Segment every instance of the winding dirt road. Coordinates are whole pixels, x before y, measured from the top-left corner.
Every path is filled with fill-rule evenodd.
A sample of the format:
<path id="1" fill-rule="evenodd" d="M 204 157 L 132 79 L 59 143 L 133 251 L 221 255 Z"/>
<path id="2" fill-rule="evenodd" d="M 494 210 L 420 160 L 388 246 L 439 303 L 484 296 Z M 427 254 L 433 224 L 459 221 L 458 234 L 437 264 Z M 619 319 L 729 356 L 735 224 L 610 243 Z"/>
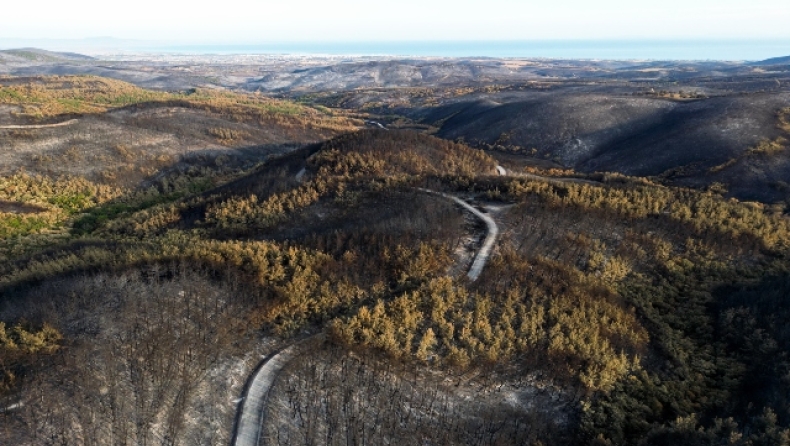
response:
<path id="1" fill-rule="evenodd" d="M 488 260 L 496 242 L 499 231 L 495 221 L 489 216 L 463 200 L 457 197 L 443 193 L 421 188 L 418 190 L 428 193 L 441 196 L 451 200 L 458 204 L 471 213 L 486 224 L 487 230 L 487 234 L 481 247 L 478 251 L 470 268 L 467 275 L 470 281 L 476 281 L 479 277 Z"/>
<path id="2" fill-rule="evenodd" d="M 275 380 L 284 367 L 298 352 L 298 348 L 301 343 L 295 343 L 274 354 L 262 361 L 248 382 L 242 397 L 231 442 L 231 446 L 257 446 L 265 444 L 265 438 L 261 438 L 268 397 Z M 481 247 L 477 253 L 467 275 L 470 281 L 477 280 L 486 264 L 494 247 L 499 231 L 495 221 L 491 217 L 459 198 L 445 193 L 419 188 L 420 191 L 444 197 L 455 202 L 485 223 L 487 228 L 487 235 Z M 301 169 L 297 175 L 297 180 L 301 181 L 305 174 L 305 169 Z"/>
<path id="3" fill-rule="evenodd" d="M 30 129 L 40 129 L 60 127 L 67 126 L 77 123 L 79 119 L 71 119 L 63 122 L 51 124 L 27 125 L 0 125 L 0 130 L 8 130 L 17 129 L 21 130 Z"/>
<path id="4" fill-rule="evenodd" d="M 476 255 L 471 267 L 467 275 L 470 281 L 476 281 L 479 277 L 488 260 L 496 242 L 498 236 L 499 230 L 494 220 L 488 215 L 480 211 L 457 197 L 449 197 L 462 206 L 484 222 L 487 227 L 487 235 L 480 249 Z"/>

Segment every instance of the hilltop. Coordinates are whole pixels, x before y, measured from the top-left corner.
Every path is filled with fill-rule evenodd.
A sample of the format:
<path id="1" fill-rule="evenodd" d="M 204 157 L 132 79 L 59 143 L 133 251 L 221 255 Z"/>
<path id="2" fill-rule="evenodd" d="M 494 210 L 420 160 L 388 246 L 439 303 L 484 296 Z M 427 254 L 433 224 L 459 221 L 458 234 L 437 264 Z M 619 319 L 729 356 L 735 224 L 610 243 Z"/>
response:
<path id="1" fill-rule="evenodd" d="M 764 60 L 757 63 L 754 65 L 785 65 L 790 64 L 790 56 L 786 56 L 782 57 L 777 57 Z"/>
<path id="2" fill-rule="evenodd" d="M 4 63 L 29 63 L 79 61 L 93 61 L 96 60 L 92 57 L 76 53 L 66 52 L 56 52 L 44 50 L 36 48 L 21 48 L 17 49 L 0 50 L 0 61 Z"/>

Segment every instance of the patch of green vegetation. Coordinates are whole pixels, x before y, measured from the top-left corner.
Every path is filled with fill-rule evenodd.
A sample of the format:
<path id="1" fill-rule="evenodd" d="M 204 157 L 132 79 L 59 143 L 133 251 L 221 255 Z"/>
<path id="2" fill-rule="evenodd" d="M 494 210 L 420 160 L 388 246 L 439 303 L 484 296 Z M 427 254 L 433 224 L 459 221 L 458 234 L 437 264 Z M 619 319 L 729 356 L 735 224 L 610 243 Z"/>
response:
<path id="1" fill-rule="evenodd" d="M 50 218 L 26 215 L 0 214 L 0 239 L 31 234 L 51 227 L 53 222 Z"/>
<path id="2" fill-rule="evenodd" d="M 303 112 L 304 108 L 294 104 L 286 103 L 280 104 L 263 104 L 259 106 L 262 110 L 268 113 L 288 115 L 297 115 Z"/>
<path id="3" fill-rule="evenodd" d="M 121 215 L 128 214 L 134 210 L 133 206 L 123 203 L 112 203 L 101 206 L 92 209 L 84 215 L 79 217 L 72 225 L 72 233 L 75 235 L 85 235 L 91 233 L 103 225 L 108 221 L 116 218 Z"/>
<path id="4" fill-rule="evenodd" d="M 313 105 L 312 107 L 319 111 L 320 112 L 328 116 L 333 116 L 333 113 L 331 109 L 322 105 Z"/>
<path id="5" fill-rule="evenodd" d="M 127 92 L 115 95 L 101 95 L 94 98 L 94 102 L 101 104 L 106 104 L 116 106 L 122 106 L 159 100 L 167 98 L 167 95 L 162 93 L 141 90 L 139 91 Z"/>
<path id="6" fill-rule="evenodd" d="M 127 202 L 111 202 L 89 209 L 85 214 L 80 216 L 73 222 L 71 231 L 73 235 L 81 236 L 89 234 L 104 226 L 109 222 L 131 214 L 161 205 L 178 201 L 188 196 L 202 193 L 214 187 L 214 182 L 212 178 L 205 177 L 191 180 L 183 187 L 168 193 L 155 193 L 146 195 L 141 198 Z"/>
<path id="7" fill-rule="evenodd" d="M 71 215 L 80 212 L 89 207 L 93 204 L 89 193 L 74 193 L 72 194 L 67 194 L 57 195 L 49 199 L 50 203 L 57 206 Z"/>
<path id="8" fill-rule="evenodd" d="M 84 107 L 84 101 L 77 98 L 71 99 L 58 99 L 57 102 L 62 105 L 65 113 L 78 113 L 82 111 Z"/>
<path id="9" fill-rule="evenodd" d="M 0 102 L 19 102 L 27 99 L 22 92 L 6 87 L 0 87 Z"/>

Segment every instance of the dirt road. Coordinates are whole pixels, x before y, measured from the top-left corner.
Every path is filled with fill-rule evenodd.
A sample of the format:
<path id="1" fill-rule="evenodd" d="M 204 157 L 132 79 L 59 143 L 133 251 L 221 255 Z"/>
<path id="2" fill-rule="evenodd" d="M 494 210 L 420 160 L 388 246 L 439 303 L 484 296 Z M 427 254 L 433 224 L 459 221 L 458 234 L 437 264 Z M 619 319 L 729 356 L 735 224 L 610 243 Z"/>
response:
<path id="1" fill-rule="evenodd" d="M 39 129 L 61 127 L 68 126 L 77 123 L 79 119 L 73 119 L 62 122 L 51 124 L 27 125 L 0 125 L 0 130 L 8 130 L 17 129 L 21 130 L 30 129 Z"/>

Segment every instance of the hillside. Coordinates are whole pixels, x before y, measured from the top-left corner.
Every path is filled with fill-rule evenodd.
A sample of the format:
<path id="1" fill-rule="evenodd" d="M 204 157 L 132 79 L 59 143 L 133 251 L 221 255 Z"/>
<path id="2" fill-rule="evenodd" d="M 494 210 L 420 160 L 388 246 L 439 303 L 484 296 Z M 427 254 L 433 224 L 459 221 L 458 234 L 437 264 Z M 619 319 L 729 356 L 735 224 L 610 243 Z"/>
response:
<path id="1" fill-rule="evenodd" d="M 43 220 L 22 232 L 8 219 L 0 276 L 4 407 L 21 398 L 26 409 L 4 413 L 3 442 L 38 445 L 44 436 L 70 443 L 78 430 L 95 443 L 149 442 L 182 444 L 227 442 L 232 428 L 233 400 L 254 364 L 249 352 L 271 352 L 307 335 L 320 334 L 277 380 L 265 429 L 269 437 L 321 443 L 330 429 L 339 443 L 366 433 L 378 443 L 483 444 L 688 444 L 738 437 L 746 444 L 774 444 L 788 434 L 785 338 L 779 322 L 788 309 L 780 294 L 787 280 L 790 225 L 785 217 L 709 192 L 662 186 L 647 179 L 610 174 L 584 181 L 523 175 L 516 169 L 497 176 L 496 160 L 480 150 L 420 133 L 379 129 L 346 133 L 268 159 L 253 168 L 229 171 L 206 163 L 202 177 L 163 177 L 149 189 L 98 187 L 85 180 L 46 180 L 21 174 L 1 189 L 8 204 L 51 208 L 56 221 Z M 478 281 L 470 282 L 464 273 L 483 236 L 480 223 L 448 199 L 425 189 L 465 199 L 494 218 L 502 229 L 495 252 Z M 407 417 L 406 406 L 431 416 Z M 400 423 L 375 422 L 397 416 Z M 354 401 L 343 406 L 340 394 Z M 337 411 L 323 409 L 331 400 Z"/>
<path id="2" fill-rule="evenodd" d="M 396 62 L 366 61 L 333 68 L 326 84 L 380 70 L 382 88 L 330 91 L 279 97 L 217 88 L 147 89 L 124 81 L 92 76 L 0 76 L 0 426 L 0 444 L 228 444 L 237 429 L 245 387 L 262 361 L 281 361 L 262 400 L 261 439 L 280 444 L 497 444 L 633 446 L 730 444 L 739 446 L 782 445 L 790 442 L 790 344 L 784 322 L 790 312 L 786 297 L 790 281 L 790 154 L 790 99 L 781 82 L 742 64 L 702 63 L 548 61 L 540 65 L 486 61 L 477 64 L 414 61 L 428 81 L 450 86 L 395 88 L 404 77 L 419 76 Z M 465 81 L 504 69 L 547 74 L 541 82 L 463 86 Z M 589 77 L 564 81 L 548 77 L 583 70 Z M 303 76 L 311 83 L 329 68 L 314 69 Z M 634 82 L 611 78 L 617 71 L 632 73 Z M 641 78 L 666 79 L 683 72 L 680 84 Z M 467 273 L 483 257 L 479 277 Z"/>
<path id="3" fill-rule="evenodd" d="M 755 64 L 760 66 L 767 65 L 785 65 L 790 64 L 790 56 L 785 56 L 783 57 L 777 57 L 763 60 Z"/>
<path id="4" fill-rule="evenodd" d="M 76 53 L 62 52 L 56 52 L 44 50 L 36 48 L 21 48 L 17 49 L 0 50 L 0 61 L 8 63 L 30 63 L 53 62 L 80 61 L 89 61 L 96 60 L 92 57 Z"/>
<path id="5" fill-rule="evenodd" d="M 62 224 L 69 216 L 122 195 L 136 195 L 139 205 L 150 206 L 160 200 L 157 196 L 178 197 L 210 188 L 215 184 L 237 176 L 268 158 L 356 127 L 357 121 L 289 102 L 246 95 L 195 90 L 184 93 L 165 93 L 149 91 L 118 81 L 92 77 L 55 77 L 51 78 L 0 78 L 0 139 L 3 145 L 0 167 L 0 233 L 4 237 L 24 235 L 33 232 L 62 232 Z"/>
<path id="6" fill-rule="evenodd" d="M 229 164 L 228 168 L 239 168 L 239 163 L 250 166 L 270 155 L 281 153 L 301 144 L 322 140 L 339 132 L 356 128 L 357 122 L 294 103 L 254 96 L 193 89 L 183 93 L 164 93 L 147 90 L 119 81 L 94 77 L 46 77 L 42 78 L 0 78 L 0 135 L 7 150 L 0 154 L 0 174 L 9 175 L 21 170 L 52 177 L 72 175 L 112 186 L 135 187 L 169 169 L 184 169 L 213 162 L 221 154 L 218 163 Z"/>
<path id="7" fill-rule="evenodd" d="M 629 175 L 661 177 L 669 184 L 703 187 L 720 182 L 736 197 L 770 203 L 787 199 L 786 194 L 779 185 L 790 180 L 783 149 L 763 155 L 764 162 L 751 163 L 749 168 L 727 171 L 717 167 L 749 156 L 750 151 L 762 143 L 787 138 L 783 112 L 790 104 L 788 93 L 742 95 L 696 99 L 670 98 L 643 96 L 557 92 L 496 95 L 473 101 L 459 101 L 431 109 L 421 118 L 422 122 L 440 127 L 437 135 L 450 139 L 461 139 L 479 146 L 493 147 L 555 162 L 562 166 L 584 172 L 616 171 Z"/>

